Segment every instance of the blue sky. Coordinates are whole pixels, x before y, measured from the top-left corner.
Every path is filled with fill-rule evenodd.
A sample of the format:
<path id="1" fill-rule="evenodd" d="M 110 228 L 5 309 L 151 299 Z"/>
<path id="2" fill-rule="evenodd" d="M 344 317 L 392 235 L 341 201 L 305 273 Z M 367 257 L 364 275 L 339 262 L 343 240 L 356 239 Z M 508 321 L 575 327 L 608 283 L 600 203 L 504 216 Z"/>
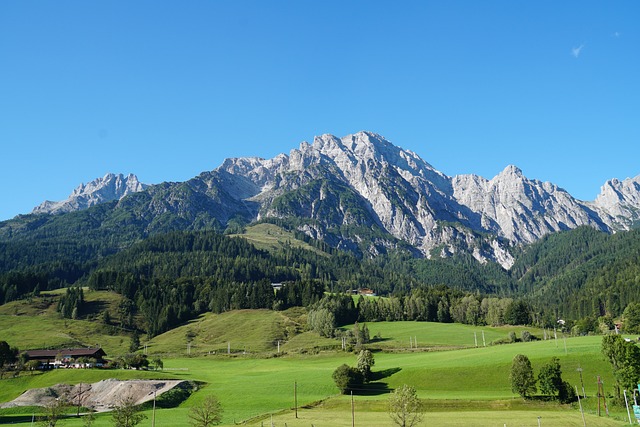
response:
<path id="1" fill-rule="evenodd" d="M 640 2 L 634 1 L 324 1 L 159 1 L 6 1 L 0 3 L 0 221 L 27 212 L 44 200 L 63 200 L 76 186 L 109 173 L 136 173 L 142 182 L 182 181 L 219 166 L 225 157 L 256 156 L 269 158 L 297 147 L 301 141 L 326 133 L 342 136 L 362 130 L 378 132 L 397 145 L 412 150 L 445 174 L 475 173 L 490 179 L 511 163 L 517 165 L 530 178 L 554 182 L 582 200 L 594 200 L 605 180 L 640 175 Z"/>

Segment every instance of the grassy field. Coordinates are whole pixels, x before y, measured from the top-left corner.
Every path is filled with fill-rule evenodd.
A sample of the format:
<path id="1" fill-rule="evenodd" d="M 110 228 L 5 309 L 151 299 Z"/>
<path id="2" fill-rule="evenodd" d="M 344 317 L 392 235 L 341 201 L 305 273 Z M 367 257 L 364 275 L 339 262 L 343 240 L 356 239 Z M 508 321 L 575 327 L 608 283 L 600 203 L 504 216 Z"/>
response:
<path id="1" fill-rule="evenodd" d="M 326 255 L 325 253 L 315 248 L 303 241 L 297 239 L 293 233 L 273 224 L 266 223 L 262 223 L 246 227 L 244 234 L 231 235 L 231 237 L 240 237 L 245 239 L 251 243 L 259 249 L 272 251 L 281 249 L 287 244 L 293 247 L 300 248 L 318 253 L 319 254 Z"/>
<path id="2" fill-rule="evenodd" d="M 526 330 L 535 336 L 543 338 L 544 334 L 541 329 L 533 328 L 504 326 L 506 327 L 479 327 L 451 323 L 447 324 L 428 322 L 376 322 L 367 324 L 372 340 L 376 335 L 382 338 L 371 345 L 384 350 L 399 349 L 409 350 L 413 348 L 417 350 L 423 350 L 446 348 L 482 347 L 495 341 L 507 338 L 510 332 L 515 332 L 517 337 L 521 337 L 522 331 Z M 352 329 L 354 325 L 349 325 L 342 328 L 344 330 Z"/>
<path id="3" fill-rule="evenodd" d="M 176 408 L 157 410 L 157 425 L 188 426 L 186 411 L 209 394 L 217 395 L 224 409 L 224 426 L 242 422 L 252 426 L 270 426 L 271 416 L 276 426 L 351 426 L 351 399 L 340 395 L 330 375 L 342 363 L 356 365 L 356 354 L 321 349 L 339 345 L 339 341 L 320 337 L 310 332 L 295 334 L 296 322 L 304 316 L 299 312 L 281 313 L 263 310 L 206 315 L 180 328 L 154 338 L 148 344 L 149 355 L 163 354 L 164 372 L 66 370 L 1 380 L 0 401 L 11 400 L 27 389 L 61 383 L 92 382 L 107 378 L 176 378 L 203 382 L 207 385 Z M 487 343 L 504 338 L 513 330 L 519 335 L 525 329 L 540 337 L 542 331 L 526 328 L 495 328 L 421 322 L 381 322 L 367 324 L 372 336 L 377 334 L 382 338 L 372 345 L 384 349 L 375 353 L 375 380 L 366 386 L 354 397 L 356 424 L 366 426 L 392 426 L 385 407 L 389 391 L 403 384 L 415 386 L 426 407 L 424 425 L 452 426 L 459 425 L 536 425 L 540 416 L 542 426 L 582 426 L 582 419 L 577 408 L 536 401 L 524 401 L 511 393 L 508 375 L 512 359 L 517 354 L 525 354 L 531 359 L 535 372 L 554 355 L 560 359 L 565 380 L 582 388 L 577 367 L 582 368 L 584 387 L 589 397 L 584 401 L 588 426 L 623 425 L 626 414 L 620 407 L 611 411 L 613 418 L 595 417 L 596 376 L 602 376 L 607 394 L 614 392 L 611 370 L 600 354 L 601 337 L 585 337 L 483 346 L 482 331 Z M 13 337 L 19 340 L 19 334 L 34 335 L 33 330 L 45 330 L 43 338 L 61 331 L 63 324 L 59 323 L 50 328 L 46 322 L 37 322 L 37 316 L 1 314 L 0 321 L 15 317 L 23 322 L 6 323 Z M 17 418 L 6 411 L 0 411 L 0 422 L 29 421 L 28 410 L 22 410 L 23 418 Z M 111 426 L 109 414 L 99 415 L 95 426 Z M 294 405 L 294 382 L 300 407 L 297 420 L 292 409 Z M 192 357 L 186 357 L 187 333 L 192 341 Z M 66 326 L 81 329 L 85 321 L 68 321 Z M 65 420 L 64 425 L 81 426 L 81 420 Z M 418 342 L 418 348 L 409 349 L 409 337 Z M 277 355 L 277 342 L 282 339 L 281 354 Z M 226 355 L 228 341 L 235 353 Z M 455 350 L 433 351 L 444 348 L 459 348 Z"/>

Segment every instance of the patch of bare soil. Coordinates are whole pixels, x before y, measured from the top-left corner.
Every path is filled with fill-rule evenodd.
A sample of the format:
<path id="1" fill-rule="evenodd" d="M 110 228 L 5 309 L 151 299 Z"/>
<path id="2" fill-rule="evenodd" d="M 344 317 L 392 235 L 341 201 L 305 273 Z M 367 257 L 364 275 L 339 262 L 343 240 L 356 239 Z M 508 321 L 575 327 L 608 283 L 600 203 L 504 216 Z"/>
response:
<path id="1" fill-rule="evenodd" d="M 154 399 L 154 395 L 159 396 L 185 381 L 135 380 L 122 381 L 114 379 L 108 379 L 93 384 L 81 383 L 74 386 L 64 384 L 60 384 L 50 387 L 29 390 L 14 400 L 0 405 L 0 408 L 7 408 L 19 406 L 45 406 L 57 399 L 64 399 L 72 405 L 79 405 L 97 411 L 108 411 L 119 405 L 124 398 L 131 398 L 137 405 Z"/>

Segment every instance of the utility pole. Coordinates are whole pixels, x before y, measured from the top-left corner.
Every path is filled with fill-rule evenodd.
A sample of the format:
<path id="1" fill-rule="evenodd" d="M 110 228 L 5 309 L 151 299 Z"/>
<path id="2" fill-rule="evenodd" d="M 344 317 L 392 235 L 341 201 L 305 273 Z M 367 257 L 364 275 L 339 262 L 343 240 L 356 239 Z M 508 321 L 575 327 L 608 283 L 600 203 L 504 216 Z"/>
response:
<path id="1" fill-rule="evenodd" d="M 600 397 L 601 399 L 601 385 L 600 376 L 598 376 L 597 379 L 597 394 L 598 402 L 597 415 L 600 416 L 601 414 Z"/>
<path id="2" fill-rule="evenodd" d="M 580 394 L 578 392 L 577 386 L 575 386 L 579 404 L 580 409 L 582 416 L 583 423 L 583 427 L 586 427 L 586 421 L 584 415 L 584 413 L 580 398 Z"/>
<path id="3" fill-rule="evenodd" d="M 598 392 L 598 416 L 602 415 L 601 414 L 601 407 L 600 403 L 601 397 L 603 402 L 605 411 L 608 417 L 609 415 L 608 408 L 606 402 L 606 398 L 604 392 L 603 384 L 600 376 L 597 376 Z"/>
<path id="4" fill-rule="evenodd" d="M 351 403 L 352 421 L 352 427 L 355 427 L 355 413 L 354 404 L 353 391 L 351 391 Z"/>
<path id="5" fill-rule="evenodd" d="M 294 382 L 294 400 L 295 416 L 296 420 L 298 417 L 298 412 L 297 393 L 297 382 Z"/>
<path id="6" fill-rule="evenodd" d="M 77 408 L 77 417 L 81 416 L 80 415 L 81 400 L 82 392 L 82 382 L 80 382 L 79 385 L 78 401 Z"/>
<path id="7" fill-rule="evenodd" d="M 586 398 L 586 395 L 584 387 L 583 379 L 583 375 L 582 374 L 583 370 L 579 364 L 577 371 L 578 371 L 580 376 L 581 386 L 583 394 L 583 398 L 587 399 Z"/>
<path id="8" fill-rule="evenodd" d="M 152 421 L 152 427 L 155 427 L 155 420 L 156 402 L 156 391 L 154 388 L 154 397 L 153 404 Z"/>
<path id="9" fill-rule="evenodd" d="M 625 400 L 625 404 L 628 416 L 629 422 L 629 424 L 632 424 L 632 421 L 629 408 L 628 400 L 626 392 L 626 388 L 625 390 L 623 390 Z"/>

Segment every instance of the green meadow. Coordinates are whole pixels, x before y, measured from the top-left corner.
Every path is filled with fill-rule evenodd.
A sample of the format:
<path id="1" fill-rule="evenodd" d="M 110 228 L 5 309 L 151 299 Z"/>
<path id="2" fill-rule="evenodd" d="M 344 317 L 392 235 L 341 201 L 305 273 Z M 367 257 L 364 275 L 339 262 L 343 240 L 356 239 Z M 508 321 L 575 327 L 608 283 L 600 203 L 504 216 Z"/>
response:
<path id="1" fill-rule="evenodd" d="M 296 331 L 302 314 L 294 311 L 281 313 L 263 310 L 247 310 L 220 314 L 208 314 L 188 324 L 146 342 L 149 357 L 161 356 L 164 362 L 164 371 L 96 370 L 60 370 L 1 380 L 0 401 L 9 401 L 28 389 L 62 383 L 94 382 L 103 379 L 161 378 L 193 380 L 202 386 L 177 408 L 157 410 L 155 414 L 157 426 L 188 426 L 187 411 L 210 394 L 217 396 L 224 409 L 223 425 L 273 426 L 352 426 L 352 413 L 357 426 L 392 426 L 386 407 L 389 391 L 405 383 L 415 387 L 424 403 L 424 419 L 421 426 L 537 426 L 539 420 L 541 426 L 583 426 L 583 420 L 577 405 L 560 405 L 536 399 L 524 401 L 510 391 L 509 372 L 512 359 L 517 354 L 528 355 L 536 372 L 554 355 L 560 359 L 564 379 L 581 390 L 583 383 L 588 399 L 583 399 L 586 426 L 619 426 L 627 423 L 624 408 L 610 407 L 610 416 L 596 417 L 596 397 L 597 377 L 601 376 L 607 394 L 613 393 L 611 370 L 600 354 L 601 336 L 572 337 L 497 345 L 490 344 L 507 337 L 512 330 L 519 336 L 525 329 L 538 337 L 544 337 L 544 331 L 528 328 L 498 328 L 422 322 L 384 322 L 367 324 L 372 337 L 378 336 L 371 345 L 375 352 L 374 381 L 364 386 L 353 396 L 353 413 L 351 396 L 340 396 L 330 375 L 341 364 L 356 365 L 355 353 L 340 351 L 340 340 L 322 338 L 313 333 Z M 20 422 L 29 426 L 34 408 L 0 410 L 0 423 Z M 23 322 L 5 323 L 13 315 L 0 313 L 2 322 L 14 330 L 21 328 L 24 334 L 36 325 Z M 111 426 L 110 414 L 97 415 L 95 426 Z M 14 331 L 15 346 L 27 348 L 32 338 L 21 339 Z M 68 418 L 59 425 L 81 426 L 83 420 Z M 147 419 L 140 425 L 151 425 L 152 411 L 146 408 Z M 68 327 L 81 329 L 82 321 L 69 321 Z M 120 337 L 114 337 L 113 351 L 118 351 Z M 297 418 L 294 408 L 296 396 L 298 404 Z M 25 315 L 13 317 L 24 320 L 30 317 Z M 582 382 L 577 368 L 582 368 Z M 280 354 L 276 345 L 281 340 Z M 54 334 L 54 328 L 44 334 Z"/>

